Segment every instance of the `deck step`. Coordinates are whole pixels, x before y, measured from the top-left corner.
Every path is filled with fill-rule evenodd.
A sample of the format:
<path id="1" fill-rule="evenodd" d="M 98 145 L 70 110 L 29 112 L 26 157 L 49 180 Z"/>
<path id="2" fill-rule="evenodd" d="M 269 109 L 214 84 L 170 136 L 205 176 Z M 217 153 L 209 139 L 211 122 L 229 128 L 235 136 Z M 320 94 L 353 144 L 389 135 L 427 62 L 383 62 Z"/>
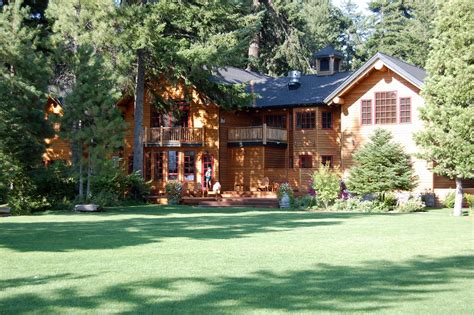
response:
<path id="1" fill-rule="evenodd" d="M 256 198 L 276 198 L 277 196 L 276 192 L 264 191 L 225 191 L 221 194 L 223 198 L 233 198 L 246 197 L 251 198 L 249 197 Z"/>
<path id="2" fill-rule="evenodd" d="M 203 201 L 199 202 L 199 206 L 204 207 L 235 207 L 258 208 L 278 208 L 278 202 L 277 198 L 246 198 L 240 197 L 238 198 L 224 198 L 220 200 L 216 201 Z"/>

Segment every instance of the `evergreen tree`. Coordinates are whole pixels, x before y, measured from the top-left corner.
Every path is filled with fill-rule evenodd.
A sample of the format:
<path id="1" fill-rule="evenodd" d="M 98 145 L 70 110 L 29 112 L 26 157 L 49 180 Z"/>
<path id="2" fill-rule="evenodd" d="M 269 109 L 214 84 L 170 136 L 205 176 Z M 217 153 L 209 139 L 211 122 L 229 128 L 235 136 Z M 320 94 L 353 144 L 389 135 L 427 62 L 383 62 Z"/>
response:
<path id="1" fill-rule="evenodd" d="M 416 185 L 416 179 L 410 161 L 410 156 L 404 152 L 403 148 L 400 144 L 393 142 L 393 136 L 389 131 L 380 128 L 375 130 L 374 134 L 370 138 L 370 142 L 362 146 L 354 155 L 355 166 L 350 169 L 350 175 L 348 183 L 349 189 L 357 194 L 382 193 L 398 190 L 412 190 Z"/>
<path id="2" fill-rule="evenodd" d="M 90 197 L 92 193 L 91 186 L 94 176 L 100 176 L 100 172 L 107 163 L 109 157 L 123 145 L 124 132 L 125 125 L 120 113 L 115 105 L 119 95 L 113 81 L 108 78 L 108 74 L 103 68 L 103 62 L 101 56 L 93 53 L 91 48 L 87 46 L 80 46 L 74 60 L 74 72 L 76 79 L 71 91 L 65 101 L 70 105 L 62 118 L 62 134 L 65 139 L 72 140 L 80 146 L 83 153 L 80 161 L 79 174 L 80 192 L 83 192 L 84 173 L 87 173 L 86 197 Z M 75 124 L 77 124 L 77 128 L 72 128 Z"/>
<path id="3" fill-rule="evenodd" d="M 341 48 L 345 50 L 347 69 L 353 71 L 360 67 L 364 61 L 366 61 L 369 57 L 365 48 L 365 41 L 368 35 L 367 17 L 361 12 L 357 4 L 349 0 L 345 0 L 342 4 L 341 10 L 343 14 L 348 21 L 344 30 L 346 44 Z"/>
<path id="4" fill-rule="evenodd" d="M 369 4 L 369 8 L 373 13 L 370 23 L 372 27 L 371 33 L 366 42 L 366 48 L 370 57 L 378 51 L 383 52 L 419 66 L 423 68 L 426 58 L 426 50 L 429 46 L 429 42 L 432 32 L 433 27 L 432 22 L 432 16 L 435 11 L 434 0 L 415 0 L 411 1 L 401 0 L 372 0 Z"/>
<path id="5" fill-rule="evenodd" d="M 469 0 L 450 0 L 443 3 L 435 20 L 435 31 L 432 42 L 432 49 L 429 55 L 427 63 L 428 77 L 422 92 L 427 105 L 421 110 L 421 117 L 425 123 L 425 129 L 414 137 L 417 142 L 424 150 L 422 155 L 425 159 L 436 162 L 432 171 L 438 174 L 454 178 L 456 182 L 456 196 L 454 210 L 454 215 L 461 215 L 463 191 L 462 180 L 468 178 L 474 178 L 474 56 L 473 52 L 474 34 L 474 3 Z"/>
<path id="6" fill-rule="evenodd" d="M 33 171 L 41 165 L 42 157 L 46 147 L 44 139 L 52 136 L 52 128 L 44 118 L 44 109 L 47 99 L 48 73 L 47 62 L 43 55 L 37 51 L 38 39 L 38 32 L 24 24 L 30 15 L 27 7 L 22 7 L 21 1 L 16 1 L 3 7 L 0 16 L 0 127 L 0 178 L 5 186 L 14 188 L 9 193 L 8 200 L 14 212 L 28 212 L 34 208 L 35 186 L 33 179 Z"/>

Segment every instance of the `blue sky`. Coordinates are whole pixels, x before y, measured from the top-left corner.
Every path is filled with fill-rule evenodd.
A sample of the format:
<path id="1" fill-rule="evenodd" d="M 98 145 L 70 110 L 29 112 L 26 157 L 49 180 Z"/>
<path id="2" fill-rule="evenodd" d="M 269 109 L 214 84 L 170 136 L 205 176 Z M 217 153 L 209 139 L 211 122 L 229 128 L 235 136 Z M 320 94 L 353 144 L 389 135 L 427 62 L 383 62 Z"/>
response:
<path id="1" fill-rule="evenodd" d="M 363 13 L 367 14 L 368 13 L 367 4 L 370 1 L 368 0 L 352 0 L 352 2 L 356 3 L 359 7 Z M 332 2 L 336 5 L 338 5 L 344 1 L 342 0 L 332 0 Z"/>

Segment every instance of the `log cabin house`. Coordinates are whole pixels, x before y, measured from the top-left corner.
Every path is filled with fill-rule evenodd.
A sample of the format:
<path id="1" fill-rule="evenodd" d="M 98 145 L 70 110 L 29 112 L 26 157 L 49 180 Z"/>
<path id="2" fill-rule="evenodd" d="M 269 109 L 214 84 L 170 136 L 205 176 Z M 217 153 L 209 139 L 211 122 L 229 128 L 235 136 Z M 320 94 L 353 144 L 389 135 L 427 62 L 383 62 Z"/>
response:
<path id="1" fill-rule="evenodd" d="M 252 104 L 241 110 L 227 111 L 210 101 L 196 89 L 185 90 L 182 84 L 172 86 L 161 84 L 152 92 L 159 93 L 163 99 L 171 99 L 177 104 L 175 112 L 162 112 L 154 105 L 151 91 L 145 92 L 144 115 L 144 177 L 151 182 L 156 195 L 162 193 L 166 182 L 170 180 L 176 180 L 187 183 L 189 189 L 198 185 L 204 185 L 204 172 L 211 167 L 213 181 L 220 181 L 223 191 L 254 191 L 271 187 L 273 183 L 288 182 L 297 189 L 305 190 L 311 174 L 322 164 L 338 165 L 345 177 L 353 163 L 352 156 L 359 147 L 366 142 L 375 128 L 381 127 L 391 131 L 395 141 L 402 143 L 406 151 L 412 155 L 414 169 L 419 179 L 417 191 L 430 191 L 442 196 L 455 187 L 454 181 L 434 174 L 431 170 L 431 163 L 414 157 L 417 150 L 412 134 L 424 127 L 418 115 L 418 108 L 425 105 L 420 93 L 426 74 L 424 70 L 382 53 L 377 53 L 355 72 L 341 71 L 343 54 L 328 46 L 313 55 L 315 74 L 302 75 L 297 71 L 290 71 L 288 77 L 275 78 L 231 67 L 219 69 L 214 79 L 224 84 L 245 83 L 254 96 Z M 122 155 L 127 169 L 132 170 L 133 140 L 133 97 L 124 97 L 118 104 L 129 127 Z M 65 144 L 59 139 L 54 139 L 44 159 L 64 158 L 69 154 Z M 468 180 L 464 182 L 467 192 L 474 192 L 474 180 Z M 61 111 L 51 104 L 47 109 L 51 111 Z"/>

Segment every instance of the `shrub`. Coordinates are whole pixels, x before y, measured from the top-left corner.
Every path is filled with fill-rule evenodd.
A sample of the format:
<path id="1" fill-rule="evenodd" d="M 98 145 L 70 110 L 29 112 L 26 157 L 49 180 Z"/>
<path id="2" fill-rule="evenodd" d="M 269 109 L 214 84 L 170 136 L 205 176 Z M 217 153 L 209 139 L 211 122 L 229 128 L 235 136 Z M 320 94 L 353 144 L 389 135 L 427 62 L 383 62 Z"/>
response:
<path id="1" fill-rule="evenodd" d="M 388 210 L 386 211 L 390 211 L 395 209 L 397 205 L 397 200 L 398 202 L 397 196 L 393 193 L 382 193 L 377 195 L 377 201 L 381 204 L 380 207 L 381 207 Z"/>
<path id="2" fill-rule="evenodd" d="M 170 181 L 166 184 L 165 189 L 168 200 L 168 204 L 177 204 L 181 201 L 181 197 L 183 186 L 180 182 L 176 181 Z"/>
<path id="3" fill-rule="evenodd" d="M 315 191 L 318 202 L 320 202 L 323 207 L 327 208 L 338 198 L 340 191 L 340 181 L 335 171 L 331 170 L 330 166 L 321 164 L 319 168 L 312 176 L 312 186 Z"/>
<path id="4" fill-rule="evenodd" d="M 101 200 L 105 201 L 110 200 L 106 203 L 118 204 L 122 201 L 136 201 L 143 202 L 145 198 L 150 192 L 150 184 L 144 181 L 144 180 L 139 172 L 135 172 L 128 175 L 124 174 L 121 170 L 117 169 L 115 171 L 111 171 L 110 175 L 104 175 L 95 179 L 92 188 L 93 196 L 101 196 Z M 115 194 L 115 197 L 111 196 Z M 102 203 L 101 206 L 105 206 Z M 97 197 L 95 197 L 97 201 Z"/>
<path id="5" fill-rule="evenodd" d="M 91 202 L 95 204 L 99 205 L 102 207 L 109 207 L 116 206 L 120 204 L 119 197 L 116 192 L 112 192 L 105 190 L 103 190 L 94 195 L 91 196 L 90 201 Z"/>
<path id="6" fill-rule="evenodd" d="M 279 187 L 277 191 L 277 194 L 278 200 L 282 200 L 281 199 L 285 193 L 288 194 L 288 195 L 290 199 L 290 203 L 293 203 L 294 201 L 294 193 L 289 183 L 282 183 Z"/>
<path id="7" fill-rule="evenodd" d="M 451 192 L 446 195 L 444 200 L 443 203 L 444 207 L 449 208 L 454 208 L 455 200 L 455 192 Z"/>
<path id="8" fill-rule="evenodd" d="M 404 203 L 398 206 L 396 210 L 400 212 L 405 212 L 403 213 L 410 212 L 422 211 L 425 209 L 425 205 L 420 196 L 415 196 L 417 197 L 412 197 L 410 198 Z"/>
<path id="9" fill-rule="evenodd" d="M 471 209 L 474 209 L 474 195 L 470 194 L 465 194 L 464 197 L 468 205 Z"/>
<path id="10" fill-rule="evenodd" d="M 355 198 L 349 198 L 351 199 L 344 200 L 340 199 L 335 201 L 330 210 L 339 211 L 362 212 L 368 213 L 377 212 L 386 212 L 389 210 L 384 203 L 377 200 L 369 201 L 371 200 L 362 200 Z"/>
<path id="11" fill-rule="evenodd" d="M 36 182 L 37 192 L 39 195 L 44 196 L 53 209 L 65 209 L 64 206 L 70 201 L 74 200 L 76 193 L 76 186 L 77 182 L 73 176 L 71 176 L 73 170 L 65 162 L 57 161 L 55 163 L 46 167 L 38 169 L 34 174 L 34 181 Z"/>
<path id="12" fill-rule="evenodd" d="M 309 195 L 305 195 L 305 196 L 295 198 L 294 200 L 293 207 L 297 209 L 308 209 L 313 207 L 316 206 L 316 200 L 313 196 Z"/>

